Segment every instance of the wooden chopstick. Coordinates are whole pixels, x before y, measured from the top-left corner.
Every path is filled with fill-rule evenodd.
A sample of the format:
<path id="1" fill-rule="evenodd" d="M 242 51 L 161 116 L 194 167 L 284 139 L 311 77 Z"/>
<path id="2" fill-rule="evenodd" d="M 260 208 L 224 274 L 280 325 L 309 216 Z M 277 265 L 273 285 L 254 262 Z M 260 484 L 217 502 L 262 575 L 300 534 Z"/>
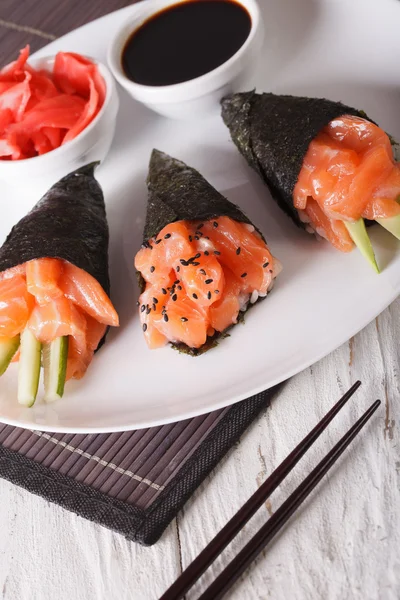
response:
<path id="1" fill-rule="evenodd" d="M 377 399 L 371 406 L 321 461 L 267 522 L 253 537 L 232 561 L 228 565 L 200 597 L 199 600 L 220 600 L 251 563 L 279 531 L 290 517 L 307 497 L 369 420 L 382 402 Z"/>
<path id="2" fill-rule="evenodd" d="M 342 397 L 312 430 L 295 448 L 221 530 L 162 596 L 159 600 L 178 600 L 194 585 L 199 578 L 237 534 L 280 484 L 318 438 L 332 420 L 360 386 L 361 382 L 357 381 Z"/>

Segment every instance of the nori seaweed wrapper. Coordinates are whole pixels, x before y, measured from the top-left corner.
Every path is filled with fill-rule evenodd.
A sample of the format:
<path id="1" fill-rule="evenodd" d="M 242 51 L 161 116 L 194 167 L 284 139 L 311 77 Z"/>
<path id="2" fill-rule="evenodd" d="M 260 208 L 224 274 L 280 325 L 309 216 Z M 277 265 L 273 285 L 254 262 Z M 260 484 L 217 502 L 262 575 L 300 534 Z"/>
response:
<path id="1" fill-rule="evenodd" d="M 109 297 L 110 287 L 108 264 L 108 252 L 109 234 L 104 201 L 102 190 L 94 175 L 94 170 L 98 163 L 91 163 L 69 174 L 53 185 L 31 211 L 14 226 L 0 250 L 0 272 L 34 259 L 49 257 L 63 259 L 84 270 L 98 281 Z M 104 342 L 104 337 L 99 346 Z"/>
<path id="2" fill-rule="evenodd" d="M 197 220 L 206 221 L 223 216 L 227 216 L 237 221 L 254 225 L 239 208 L 228 200 L 213 187 L 199 172 L 180 161 L 158 150 L 153 150 L 150 161 L 147 182 L 149 196 L 144 233 L 143 244 L 146 245 L 150 239 L 156 237 L 161 230 L 170 223 L 182 220 Z M 218 339 L 227 336 L 226 332 L 218 333 L 208 339 L 200 349 L 189 348 L 186 344 L 173 344 L 173 347 L 182 352 L 196 356 L 201 354 L 217 344 Z M 143 292 L 145 287 L 145 281 L 139 272 L 138 276 L 140 291 Z"/>
<path id="3" fill-rule="evenodd" d="M 208 220 L 222 216 L 227 216 L 235 220 L 251 224 L 251 222 L 241 210 L 222 195 L 197 171 L 184 163 L 158 150 L 153 150 L 150 161 L 147 182 L 149 195 L 144 233 L 144 243 L 157 235 L 168 224 L 181 220 Z"/>
<path id="4" fill-rule="evenodd" d="M 222 117 L 230 131 L 232 139 L 251 167 L 257 171 L 269 188 L 272 195 L 279 205 L 293 220 L 299 227 L 304 227 L 293 204 L 293 193 L 309 144 L 330 121 L 346 114 L 360 117 L 370 120 L 364 112 L 334 101 L 325 99 L 277 95 L 270 93 L 258 94 L 254 91 L 231 95 L 222 100 Z"/>

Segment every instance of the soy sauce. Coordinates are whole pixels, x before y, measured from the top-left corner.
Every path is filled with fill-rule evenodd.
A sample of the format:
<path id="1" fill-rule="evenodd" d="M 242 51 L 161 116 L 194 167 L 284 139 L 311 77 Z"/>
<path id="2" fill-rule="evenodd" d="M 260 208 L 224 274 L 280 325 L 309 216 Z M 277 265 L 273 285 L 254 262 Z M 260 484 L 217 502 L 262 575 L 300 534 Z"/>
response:
<path id="1" fill-rule="evenodd" d="M 206 74 L 224 63 L 238 51 L 249 36 L 251 28 L 251 17 L 243 6 L 233 0 L 187 0 L 171 6 L 155 14 L 131 34 L 122 52 L 122 66 L 128 78 L 137 83 L 152 86 L 165 86 L 184 82 Z"/>

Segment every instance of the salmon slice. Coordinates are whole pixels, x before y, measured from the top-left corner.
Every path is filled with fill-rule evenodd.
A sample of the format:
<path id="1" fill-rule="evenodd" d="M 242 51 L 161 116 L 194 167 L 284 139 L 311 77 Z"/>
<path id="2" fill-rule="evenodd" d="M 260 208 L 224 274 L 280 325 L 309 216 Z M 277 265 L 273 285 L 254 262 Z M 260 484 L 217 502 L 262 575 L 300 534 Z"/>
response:
<path id="1" fill-rule="evenodd" d="M 355 222 L 362 218 L 371 219 L 392 217 L 400 214 L 400 209 L 397 200 L 400 194 L 400 173 L 399 166 L 394 160 L 390 140 L 386 133 L 376 125 L 362 118 L 345 115 L 330 122 L 309 145 L 293 195 L 294 204 L 297 209 L 306 213 L 315 231 L 327 239 L 337 248 L 345 252 L 349 251 L 354 245 L 342 221 Z"/>
<path id="2" fill-rule="evenodd" d="M 179 221 L 166 226 L 155 239 L 150 240 L 135 256 L 135 266 L 146 282 L 146 287 L 139 300 L 139 314 L 146 341 L 150 349 L 159 348 L 169 342 L 182 343 L 191 348 L 199 348 L 216 332 L 221 332 L 236 322 L 240 309 L 245 308 L 255 293 L 254 301 L 260 296 L 265 296 L 280 268 L 262 239 L 253 226 L 237 222 L 227 217 L 219 217 L 214 220 L 202 223 L 198 221 L 189 222 Z"/>
<path id="3" fill-rule="evenodd" d="M 215 302 L 210 308 L 210 323 L 213 329 L 222 332 L 232 325 L 237 323 L 240 307 L 239 296 L 242 290 L 242 282 L 238 279 L 235 276 L 230 269 L 225 268 L 224 272 L 225 280 L 224 292 L 220 299 Z"/>
<path id="4" fill-rule="evenodd" d="M 378 197 L 380 198 L 373 198 L 366 208 L 363 213 L 363 217 L 367 219 L 374 220 L 381 218 L 385 218 L 389 215 L 390 217 L 400 215 L 400 203 L 396 202 L 394 203 L 392 198 Z"/>
<path id="5" fill-rule="evenodd" d="M 243 291 L 249 293 L 256 289 L 265 294 L 272 280 L 274 262 L 271 254 L 265 243 L 254 231 L 250 231 L 246 225 L 234 221 L 227 217 L 220 217 L 204 225 L 203 231 L 210 239 L 219 253 L 218 258 L 222 265 L 227 266 L 238 279 L 242 279 L 244 284 Z"/>
<path id="6" fill-rule="evenodd" d="M 354 246 L 353 242 L 343 222 L 342 221 L 329 218 L 314 199 L 310 198 L 307 203 L 306 212 L 314 226 L 316 233 L 330 242 L 336 248 L 344 252 L 351 252 Z"/>
<path id="7" fill-rule="evenodd" d="M 325 129 L 327 135 L 333 140 L 339 143 L 340 145 L 353 150 L 359 155 L 366 151 L 372 146 L 382 145 L 386 150 L 389 157 L 392 157 L 392 147 L 388 136 L 381 128 L 367 120 L 360 117 L 344 115 L 331 121 Z"/>
<path id="8" fill-rule="evenodd" d="M 34 304 L 34 298 L 27 292 L 25 279 L 19 274 L 9 278 L 5 278 L 0 281 L 0 336 L 11 338 L 20 333 L 25 328 Z"/>
<path id="9" fill-rule="evenodd" d="M 168 341 L 166 337 L 156 326 L 154 322 L 154 316 L 156 312 L 161 314 L 164 308 L 164 303 L 168 293 L 166 288 L 159 288 L 155 285 L 147 284 L 144 293 L 142 293 L 139 299 L 139 309 L 140 319 L 145 338 L 150 348 L 158 348 L 164 346 Z M 172 279 L 170 282 L 172 286 Z"/>
<path id="10" fill-rule="evenodd" d="M 52 258 L 42 258 L 26 262 L 26 284 L 28 292 L 34 296 L 38 304 L 44 304 L 49 302 L 53 299 L 62 296 L 63 292 L 58 285 L 62 271 L 62 264 L 60 260 Z"/>
<path id="11" fill-rule="evenodd" d="M 74 337 L 80 352 L 84 353 L 86 346 L 86 321 L 84 317 L 76 307 L 66 297 L 61 296 L 41 305 L 36 304 L 32 312 L 28 322 L 28 326 L 38 340 L 43 343 L 49 343 L 59 337 L 66 336 L 70 336 Z"/>
<path id="12" fill-rule="evenodd" d="M 63 267 L 60 288 L 63 294 L 86 313 L 98 321 L 106 325 L 115 326 L 119 326 L 119 320 L 118 315 L 107 295 L 97 280 L 81 269 L 63 260 Z"/>
<path id="13" fill-rule="evenodd" d="M 203 306 L 210 306 L 217 298 L 218 294 L 222 295 L 224 290 L 224 274 L 223 269 L 216 256 L 212 255 L 207 256 L 199 252 L 194 255 L 195 259 L 193 262 L 181 267 L 179 275 L 181 276 L 175 281 L 182 284 L 184 291 L 188 297 L 194 300 L 196 304 Z M 183 293 L 177 290 L 178 295 Z M 217 289 L 217 295 L 214 293 Z"/>
<path id="14" fill-rule="evenodd" d="M 24 264 L 18 265 L 2 272 L 0 272 L 0 281 L 3 281 L 5 279 L 10 279 L 17 276 L 21 276 L 25 278 L 26 276 L 26 269 L 25 262 Z"/>
<path id="15" fill-rule="evenodd" d="M 169 300 L 164 315 L 160 310 L 152 316 L 152 323 L 163 336 L 169 341 L 177 343 L 182 343 L 192 348 L 199 348 L 206 342 L 209 323 L 204 311 L 198 306 L 186 295 L 181 295 L 176 302 Z"/>
<path id="16" fill-rule="evenodd" d="M 70 338 L 67 366 L 66 380 L 68 380 L 72 378 L 81 379 L 84 375 L 93 358 L 94 353 L 106 332 L 107 326 L 102 323 L 100 323 L 88 315 L 83 315 L 86 321 L 86 349 L 82 353 L 79 343 L 75 342 L 75 338 Z"/>

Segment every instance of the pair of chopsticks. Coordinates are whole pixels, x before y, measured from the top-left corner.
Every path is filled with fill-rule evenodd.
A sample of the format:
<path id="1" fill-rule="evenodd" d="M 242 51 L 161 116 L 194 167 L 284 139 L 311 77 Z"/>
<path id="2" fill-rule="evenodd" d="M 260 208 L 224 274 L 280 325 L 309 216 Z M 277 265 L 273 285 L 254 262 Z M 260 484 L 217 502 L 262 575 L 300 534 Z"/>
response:
<path id="1" fill-rule="evenodd" d="M 159 600 L 177 600 L 183 597 L 256 512 L 291 471 L 359 387 L 362 383 L 358 380 L 343 396 L 314 428 L 286 458 L 223 528 L 162 596 Z M 370 407 L 320 462 L 266 523 L 261 528 L 213 582 L 200 597 L 199 600 L 216 600 L 223 597 L 226 593 L 263 549 L 268 544 L 307 497 L 369 420 L 381 403 L 377 399 Z"/>

